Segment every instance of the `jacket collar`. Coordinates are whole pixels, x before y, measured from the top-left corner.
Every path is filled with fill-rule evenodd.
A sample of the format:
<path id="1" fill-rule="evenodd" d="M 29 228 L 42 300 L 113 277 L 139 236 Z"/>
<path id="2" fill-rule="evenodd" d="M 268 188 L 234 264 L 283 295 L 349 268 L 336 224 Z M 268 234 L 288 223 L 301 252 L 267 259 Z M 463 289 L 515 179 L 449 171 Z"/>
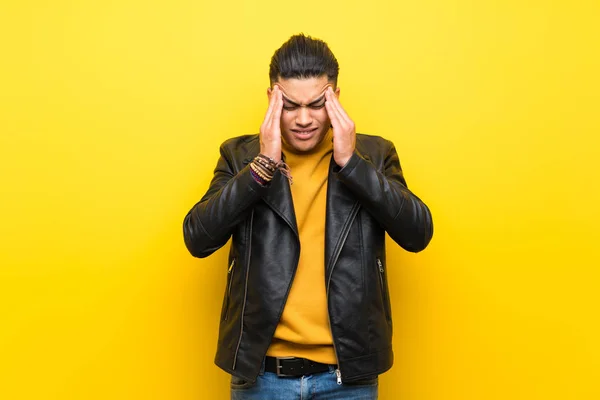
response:
<path id="1" fill-rule="evenodd" d="M 326 208 L 325 249 L 325 264 L 328 271 L 335 263 L 348 234 L 350 226 L 359 209 L 359 202 L 338 178 L 335 170 L 337 166 L 332 156 L 329 167 Z M 278 171 L 271 182 L 271 187 L 263 197 L 264 202 L 281 218 L 282 218 L 299 239 L 298 229 L 289 181 Z M 249 164 L 259 152 L 259 141 L 255 140 L 248 149 L 247 156 L 244 160 L 244 164 Z"/>

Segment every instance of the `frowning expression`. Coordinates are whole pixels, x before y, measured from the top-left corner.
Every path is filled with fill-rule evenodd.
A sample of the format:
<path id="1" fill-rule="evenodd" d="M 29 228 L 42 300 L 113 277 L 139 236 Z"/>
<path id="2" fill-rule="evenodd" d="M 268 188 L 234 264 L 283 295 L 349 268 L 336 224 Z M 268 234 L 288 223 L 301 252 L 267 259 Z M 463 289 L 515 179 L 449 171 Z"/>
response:
<path id="1" fill-rule="evenodd" d="M 298 152 L 308 152 L 315 148 L 323 139 L 330 128 L 330 121 L 325 106 L 325 91 L 329 86 L 334 87 L 333 83 L 328 81 L 327 76 L 300 79 L 293 78 L 285 79 L 280 78 L 272 85 L 278 85 L 282 92 L 283 106 L 281 120 L 281 127 L 282 139 L 289 147 Z M 335 89 L 336 96 L 339 95 L 339 88 Z M 267 93 L 271 96 L 271 88 Z"/>

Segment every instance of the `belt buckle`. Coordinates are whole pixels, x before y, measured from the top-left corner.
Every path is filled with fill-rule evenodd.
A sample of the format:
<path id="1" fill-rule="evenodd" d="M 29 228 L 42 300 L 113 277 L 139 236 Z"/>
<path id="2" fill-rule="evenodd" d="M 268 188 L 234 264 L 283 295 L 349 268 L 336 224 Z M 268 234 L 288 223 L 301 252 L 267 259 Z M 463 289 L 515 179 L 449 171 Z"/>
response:
<path id="1" fill-rule="evenodd" d="M 282 366 L 280 362 L 280 360 L 287 360 L 297 358 L 295 357 L 276 357 L 276 375 L 279 377 L 286 377 L 295 376 L 281 373 Z"/>

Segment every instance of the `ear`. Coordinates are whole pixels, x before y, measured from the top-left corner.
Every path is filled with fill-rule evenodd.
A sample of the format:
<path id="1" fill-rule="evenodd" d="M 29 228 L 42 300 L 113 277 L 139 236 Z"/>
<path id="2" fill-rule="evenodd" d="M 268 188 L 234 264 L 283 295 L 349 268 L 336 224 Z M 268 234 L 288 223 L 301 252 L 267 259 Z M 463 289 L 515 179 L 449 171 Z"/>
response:
<path id="1" fill-rule="evenodd" d="M 272 91 L 271 87 L 269 87 L 267 88 L 267 92 L 268 100 L 270 101 L 272 93 Z"/>
<path id="2" fill-rule="evenodd" d="M 337 87 L 334 92 L 335 95 L 338 99 L 340 95 L 340 89 L 341 88 Z"/>

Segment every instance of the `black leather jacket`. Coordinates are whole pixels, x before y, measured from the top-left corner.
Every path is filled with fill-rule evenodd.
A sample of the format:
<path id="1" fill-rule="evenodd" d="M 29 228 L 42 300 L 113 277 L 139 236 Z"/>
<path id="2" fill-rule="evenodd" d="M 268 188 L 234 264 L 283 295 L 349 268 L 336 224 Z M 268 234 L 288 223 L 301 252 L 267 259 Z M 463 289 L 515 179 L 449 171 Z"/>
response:
<path id="1" fill-rule="evenodd" d="M 393 362 L 391 313 L 386 274 L 385 231 L 397 243 L 408 251 L 417 252 L 425 248 L 432 237 L 433 229 L 431 214 L 426 205 L 407 189 L 395 148 L 391 142 L 379 137 L 357 134 L 355 153 L 344 168 L 339 168 L 332 159 L 328 180 L 326 213 L 325 264 L 329 319 L 339 368 L 344 382 L 356 380 L 381 373 L 391 368 Z M 255 381 L 283 310 L 299 259 L 300 245 L 290 187 L 286 178 L 278 171 L 268 187 L 261 187 L 251 176 L 248 165 L 259 152 L 258 135 L 248 135 L 227 140 L 220 148 L 221 155 L 208 191 L 186 216 L 184 222 L 184 239 L 189 252 L 196 257 L 206 257 L 224 245 L 232 237 L 229 259 L 227 284 L 222 309 L 217 353 L 215 363 L 224 370 L 247 381 Z"/>

